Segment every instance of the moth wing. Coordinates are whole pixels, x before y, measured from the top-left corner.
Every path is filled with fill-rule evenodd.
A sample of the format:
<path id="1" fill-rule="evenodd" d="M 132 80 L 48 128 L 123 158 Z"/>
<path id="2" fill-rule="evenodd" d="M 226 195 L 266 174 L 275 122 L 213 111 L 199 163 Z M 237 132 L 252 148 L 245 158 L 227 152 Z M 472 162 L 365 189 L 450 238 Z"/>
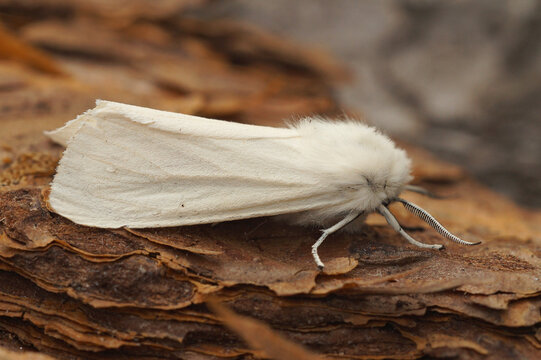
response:
<path id="1" fill-rule="evenodd" d="M 288 129 L 257 126 L 211 119 L 190 115 L 157 110 L 143 107 L 102 100 L 96 100 L 96 107 L 87 111 L 68 122 L 63 127 L 50 131 L 45 134 L 54 141 L 66 147 L 69 142 L 78 132 L 83 125 L 100 126 L 105 122 L 115 118 L 123 118 L 139 124 L 146 125 L 151 129 L 156 129 L 173 133 L 190 134 L 194 136 L 225 138 L 253 138 L 255 133 L 257 137 L 288 137 L 292 135 Z"/>
<path id="2" fill-rule="evenodd" d="M 49 200 L 51 207 L 58 213 L 80 224 L 107 228 L 130 227 L 134 228 L 175 226 L 208 223 L 310 210 L 331 205 L 339 201 L 320 183 L 311 166 L 303 166 L 301 139 L 293 129 L 281 129 L 246 125 L 163 112 L 102 101 L 98 107 L 82 115 L 62 131 L 56 133 L 56 137 L 69 143 L 60 162 L 51 189 Z"/>

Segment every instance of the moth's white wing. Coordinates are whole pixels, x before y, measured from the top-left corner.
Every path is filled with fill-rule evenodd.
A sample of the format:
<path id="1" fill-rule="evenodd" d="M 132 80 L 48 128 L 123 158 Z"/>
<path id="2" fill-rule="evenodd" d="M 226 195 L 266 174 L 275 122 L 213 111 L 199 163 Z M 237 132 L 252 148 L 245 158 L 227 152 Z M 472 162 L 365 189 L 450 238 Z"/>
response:
<path id="1" fill-rule="evenodd" d="M 207 223 L 317 209 L 339 204 L 343 200 L 320 182 L 312 166 L 303 166 L 302 141 L 294 129 L 280 129 L 239 124 L 193 117 L 108 102 L 100 102 L 96 108 L 84 114 L 57 132 L 56 138 L 69 144 L 57 169 L 48 201 L 55 211 L 79 224 L 108 228 L 127 227 L 161 227 Z"/>
<path id="2" fill-rule="evenodd" d="M 53 140 L 65 147 L 83 125 L 101 126 L 101 122 L 114 118 L 122 117 L 136 123 L 145 125 L 149 128 L 174 133 L 190 134 L 195 136 L 237 139 L 259 137 L 290 137 L 292 132 L 287 129 L 257 126 L 224 121 L 183 114 L 164 111 L 109 101 L 97 100 L 95 108 L 91 109 L 80 115 L 76 119 L 69 121 L 62 127 L 45 133 Z"/>

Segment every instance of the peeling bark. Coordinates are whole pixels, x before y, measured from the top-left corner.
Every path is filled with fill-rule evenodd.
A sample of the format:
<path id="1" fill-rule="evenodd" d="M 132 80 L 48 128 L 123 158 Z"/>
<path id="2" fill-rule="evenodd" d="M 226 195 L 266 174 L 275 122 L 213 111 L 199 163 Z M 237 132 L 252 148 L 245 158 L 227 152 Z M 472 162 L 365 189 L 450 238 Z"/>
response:
<path id="1" fill-rule="evenodd" d="M 209 23 L 177 15 L 191 2 L 169 2 L 146 13 L 145 1 L 137 1 L 131 10 L 111 17 L 105 2 L 24 1 L 0 1 L 2 21 L 10 28 L 10 46 L 20 40 L 19 55 L 0 60 L 0 320 L 0 344 L 7 359 L 36 359 L 32 350 L 61 359 L 172 358 L 195 359 L 240 358 L 381 358 L 412 359 L 426 357 L 537 359 L 541 351 L 539 330 L 541 301 L 541 213 L 522 209 L 469 178 L 460 168 L 440 162 L 419 149 L 405 145 L 414 162 L 415 182 L 449 198 L 437 200 L 410 193 L 405 196 L 427 209 L 447 227 L 466 240 L 483 242 L 476 248 L 447 243 L 445 252 L 414 248 L 387 227 L 382 217 L 370 216 L 361 234 L 336 233 L 319 249 L 327 268 L 320 274 L 309 251 L 319 230 L 286 225 L 268 217 L 217 224 L 160 229 L 110 230 L 79 226 L 47 209 L 47 189 L 62 149 L 46 140 L 41 131 L 54 128 L 89 107 L 96 97 L 181 112 L 276 126 L 279 119 L 316 113 L 332 116 L 341 113 L 332 92 L 347 73 L 325 55 L 303 49 L 251 28 L 232 23 Z M 392 209 L 421 242 L 442 242 L 439 234 L 399 207 Z M 37 67 L 24 54 L 25 46 L 35 50 L 53 67 Z M 212 300 L 214 312 L 205 305 Z"/>

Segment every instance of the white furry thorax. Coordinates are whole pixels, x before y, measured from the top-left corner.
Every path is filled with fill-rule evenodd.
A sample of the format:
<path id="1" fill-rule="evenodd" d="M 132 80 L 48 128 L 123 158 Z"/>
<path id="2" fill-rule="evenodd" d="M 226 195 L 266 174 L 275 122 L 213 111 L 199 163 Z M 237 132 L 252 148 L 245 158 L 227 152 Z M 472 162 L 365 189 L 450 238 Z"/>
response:
<path id="1" fill-rule="evenodd" d="M 310 173 L 318 174 L 318 181 L 324 186 L 332 188 L 329 192 L 344 199 L 337 205 L 300 213 L 297 217 L 292 218 L 293 222 L 304 224 L 309 223 L 330 224 L 353 210 L 361 210 L 366 214 L 374 211 L 378 205 L 396 197 L 403 191 L 404 187 L 411 179 L 411 162 L 404 150 L 397 148 L 393 141 L 375 129 L 359 122 L 353 121 L 337 122 L 319 119 L 307 118 L 289 126 L 302 138 L 301 157 Z"/>

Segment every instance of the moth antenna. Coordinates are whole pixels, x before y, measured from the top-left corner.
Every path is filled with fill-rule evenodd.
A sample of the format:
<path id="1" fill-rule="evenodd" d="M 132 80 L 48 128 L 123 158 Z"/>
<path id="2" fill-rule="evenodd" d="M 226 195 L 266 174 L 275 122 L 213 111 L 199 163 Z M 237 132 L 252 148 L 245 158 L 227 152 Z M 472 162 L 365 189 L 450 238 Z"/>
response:
<path id="1" fill-rule="evenodd" d="M 404 189 L 407 191 L 409 191 L 421 194 L 431 198 L 439 199 L 443 199 L 447 197 L 439 195 L 438 195 L 420 186 L 412 185 L 406 185 Z"/>
<path id="2" fill-rule="evenodd" d="M 378 212 L 385 217 L 388 224 L 397 232 L 401 235 L 409 242 L 419 247 L 424 248 L 443 249 L 443 245 L 435 244 L 434 245 L 422 243 L 414 239 L 408 234 L 403 230 L 401 226 L 396 219 L 388 209 L 382 204 L 377 207 Z"/>
<path id="3" fill-rule="evenodd" d="M 395 200 L 401 202 L 406 209 L 415 215 L 423 220 L 439 233 L 446 238 L 463 245 L 476 245 L 482 242 L 469 242 L 461 239 L 453 234 L 449 231 L 442 225 L 431 215 L 426 211 L 417 205 L 400 198 L 398 198 Z"/>

